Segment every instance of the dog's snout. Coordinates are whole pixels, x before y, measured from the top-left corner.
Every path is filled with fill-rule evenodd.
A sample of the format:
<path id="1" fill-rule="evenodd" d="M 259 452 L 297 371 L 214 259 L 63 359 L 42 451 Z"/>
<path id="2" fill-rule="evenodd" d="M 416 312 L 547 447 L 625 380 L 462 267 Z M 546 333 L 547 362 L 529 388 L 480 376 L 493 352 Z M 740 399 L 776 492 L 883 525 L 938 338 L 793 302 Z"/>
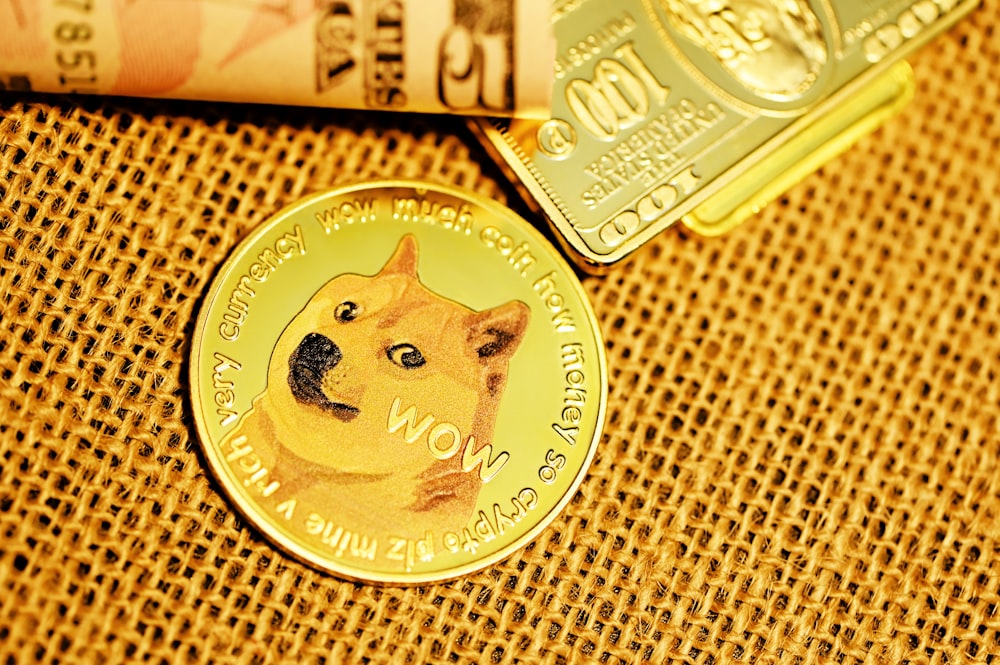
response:
<path id="1" fill-rule="evenodd" d="M 314 372 L 319 376 L 332 369 L 342 360 L 342 353 L 339 347 L 330 339 L 324 335 L 317 333 L 310 333 L 304 337 L 290 358 L 290 365 L 300 365 Z"/>
<path id="2" fill-rule="evenodd" d="M 289 358 L 288 384 L 294 398 L 301 403 L 317 406 L 345 421 L 352 419 L 360 412 L 357 406 L 330 399 L 324 391 L 324 379 L 341 361 L 343 357 L 341 350 L 331 339 L 319 333 L 309 333 L 302 339 Z"/>

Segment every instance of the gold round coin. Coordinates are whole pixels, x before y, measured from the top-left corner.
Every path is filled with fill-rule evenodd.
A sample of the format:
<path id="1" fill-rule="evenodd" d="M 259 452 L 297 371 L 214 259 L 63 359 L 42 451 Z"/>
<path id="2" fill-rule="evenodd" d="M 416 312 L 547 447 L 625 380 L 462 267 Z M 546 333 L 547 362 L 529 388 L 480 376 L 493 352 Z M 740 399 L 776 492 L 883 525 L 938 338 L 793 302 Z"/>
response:
<path id="1" fill-rule="evenodd" d="M 355 580 L 396 583 L 431 582 L 456 577 L 498 561 L 537 536 L 574 494 L 591 460 L 603 426 L 607 382 L 603 343 L 586 295 L 572 270 L 533 227 L 497 202 L 456 189 L 418 182 L 388 181 L 335 189 L 303 200 L 277 213 L 240 244 L 221 268 L 206 297 L 194 335 L 190 376 L 194 415 L 207 460 L 231 499 L 259 531 L 299 559 Z"/>

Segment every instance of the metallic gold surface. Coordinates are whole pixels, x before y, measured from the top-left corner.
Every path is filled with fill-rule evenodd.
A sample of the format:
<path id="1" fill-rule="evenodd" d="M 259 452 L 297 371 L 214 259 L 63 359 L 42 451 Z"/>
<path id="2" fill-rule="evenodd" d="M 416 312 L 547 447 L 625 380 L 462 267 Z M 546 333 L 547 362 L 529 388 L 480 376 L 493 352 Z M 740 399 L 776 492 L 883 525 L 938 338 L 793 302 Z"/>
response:
<path id="1" fill-rule="evenodd" d="M 567 0 L 557 4 L 552 17 L 558 44 L 552 117 L 545 121 L 475 121 L 475 128 L 529 198 L 535 201 L 559 232 L 577 262 L 595 270 L 621 259 L 665 228 L 681 220 L 699 233 L 712 234 L 727 230 L 810 171 L 897 111 L 913 93 L 912 75 L 899 60 L 976 6 L 971 0 L 884 0 L 877 2 L 830 0 Z"/>
<path id="2" fill-rule="evenodd" d="M 574 273 L 539 233 L 515 214 L 489 199 L 437 185 L 393 181 L 342 188 L 310 197 L 276 214 L 236 248 L 210 287 L 195 330 L 190 375 L 194 415 L 208 462 L 227 493 L 255 527 L 293 555 L 340 575 L 364 581 L 415 583 L 451 578 L 498 561 L 537 535 L 573 495 L 593 455 L 604 420 L 607 378 L 604 349 L 592 310 Z"/>

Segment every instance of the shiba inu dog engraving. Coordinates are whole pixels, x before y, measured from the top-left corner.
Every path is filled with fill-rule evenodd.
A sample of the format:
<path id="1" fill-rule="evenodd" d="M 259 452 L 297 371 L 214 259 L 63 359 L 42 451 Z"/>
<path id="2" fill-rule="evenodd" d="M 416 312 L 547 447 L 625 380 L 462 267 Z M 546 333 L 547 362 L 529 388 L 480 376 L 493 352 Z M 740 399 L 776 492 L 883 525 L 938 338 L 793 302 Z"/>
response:
<path id="1" fill-rule="evenodd" d="M 281 211 L 243 242 L 219 271 L 198 321 L 191 362 L 192 404 L 207 460 L 232 500 L 256 528 L 297 557 L 352 579 L 404 583 L 446 579 L 500 560 L 536 535 L 558 512 L 582 480 L 600 434 L 606 400 L 606 368 L 595 320 L 575 275 L 533 228 L 497 203 L 455 190 L 416 183 L 390 182 L 333 190 Z"/>
<path id="2" fill-rule="evenodd" d="M 337 514 L 339 524 L 352 533 L 415 538 L 469 519 L 483 481 L 497 475 L 510 457 L 508 453 L 494 453 L 490 442 L 498 406 L 506 381 L 507 365 L 529 323 L 529 306 L 516 300 L 479 313 L 431 292 L 420 283 L 417 273 L 418 247 L 412 235 L 406 235 L 382 270 L 372 278 L 349 274 L 337 276 L 318 291 L 279 337 L 270 361 L 267 387 L 222 445 L 250 441 L 280 487 L 273 494 L 278 501 L 297 498 L 300 509 Z M 378 505 L 380 518 L 373 521 L 370 507 Z M 415 413 L 430 414 L 415 422 Z"/>

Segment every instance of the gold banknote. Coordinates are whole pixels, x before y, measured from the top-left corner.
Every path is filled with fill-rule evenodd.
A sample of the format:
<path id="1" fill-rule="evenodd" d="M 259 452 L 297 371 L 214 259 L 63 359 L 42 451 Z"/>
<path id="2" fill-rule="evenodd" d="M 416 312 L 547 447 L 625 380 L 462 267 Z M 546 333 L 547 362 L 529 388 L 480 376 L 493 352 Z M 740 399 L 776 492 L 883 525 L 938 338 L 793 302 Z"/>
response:
<path id="1" fill-rule="evenodd" d="M 548 110 L 552 84 L 550 71 L 554 50 L 548 4 L 529 0 L 73 0 L 0 0 L 0 89 L 71 92 L 443 113 L 544 116 Z"/>
<path id="2" fill-rule="evenodd" d="M 546 121 L 475 121 L 473 126 L 524 191 L 547 215 L 575 259 L 585 268 L 598 269 L 620 260 L 663 229 L 679 221 L 703 235 L 724 232 L 893 113 L 913 95 L 912 71 L 901 59 L 976 6 L 976 0 L 563 0 L 554 6 L 553 20 L 557 44 L 552 114 Z"/>

